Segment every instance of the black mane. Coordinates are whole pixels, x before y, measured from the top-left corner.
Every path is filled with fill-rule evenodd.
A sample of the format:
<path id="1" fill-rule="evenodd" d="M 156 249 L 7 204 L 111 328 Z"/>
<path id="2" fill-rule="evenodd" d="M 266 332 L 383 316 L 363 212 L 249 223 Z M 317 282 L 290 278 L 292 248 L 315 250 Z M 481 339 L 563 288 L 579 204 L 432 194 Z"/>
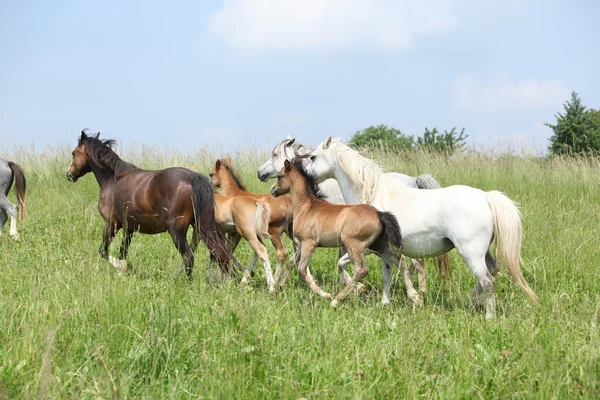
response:
<path id="1" fill-rule="evenodd" d="M 304 169 L 302 165 L 302 160 L 307 156 L 301 157 L 295 157 L 291 162 L 292 167 L 296 169 L 301 175 L 306 182 L 309 193 L 315 197 L 321 200 L 325 200 L 325 196 L 322 192 L 317 183 L 316 178 L 308 174 Z"/>
<path id="2" fill-rule="evenodd" d="M 225 168 L 229 173 L 232 177 L 235 182 L 240 189 L 244 191 L 248 191 L 247 190 L 244 184 L 243 185 L 240 179 L 232 169 L 232 168 L 227 165 L 221 159 L 221 166 Z"/>
<path id="3" fill-rule="evenodd" d="M 96 136 L 89 136 L 83 131 L 79 141 L 79 145 L 84 145 L 87 156 L 93 162 L 102 168 L 112 170 L 117 176 L 129 173 L 138 168 L 134 165 L 124 161 L 114 152 L 112 148 L 116 143 L 116 141 L 111 139 L 103 140 L 98 139 Z"/>

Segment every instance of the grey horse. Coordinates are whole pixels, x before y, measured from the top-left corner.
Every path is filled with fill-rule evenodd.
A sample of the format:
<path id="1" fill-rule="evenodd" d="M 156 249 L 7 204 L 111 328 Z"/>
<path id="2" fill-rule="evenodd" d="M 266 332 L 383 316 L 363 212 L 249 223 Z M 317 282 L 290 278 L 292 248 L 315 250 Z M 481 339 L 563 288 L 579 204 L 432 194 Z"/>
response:
<path id="1" fill-rule="evenodd" d="M 295 138 L 288 135 L 288 138 L 278 143 L 271 152 L 271 156 L 257 171 L 258 179 L 264 182 L 277 177 L 286 159 L 290 160 L 296 157 L 308 156 L 314 149 L 296 142 Z M 436 189 L 442 187 L 432 175 L 422 175 L 414 177 L 399 173 L 389 171 L 388 175 L 396 179 L 409 187 L 421 189 Z M 321 191 L 325 196 L 325 200 L 337 204 L 345 204 L 338 184 L 336 180 L 332 179 L 328 179 L 318 185 Z M 414 259 L 410 267 L 411 273 L 416 270 L 418 274 L 419 291 L 423 293 L 426 292 L 426 280 L 424 264 L 424 260 L 420 259 Z M 449 278 L 449 267 L 447 253 L 434 259 L 441 277 L 445 280 Z M 338 267 L 342 276 L 342 283 L 346 283 L 351 279 L 345 268 L 347 262 L 347 258 L 341 258 Z M 401 265 L 406 269 L 406 262 L 403 255 L 401 261 Z M 306 158 L 305 164 L 311 162 Z"/>
<path id="2" fill-rule="evenodd" d="M 26 181 L 24 173 L 21 167 L 16 163 L 2 159 L 0 159 L 0 237 L 10 214 L 11 221 L 10 226 L 10 235 L 14 240 L 19 241 L 20 237 L 17 231 L 16 223 L 19 210 L 22 220 L 26 215 L 26 209 L 24 200 L 26 188 Z M 15 181 L 16 194 L 17 198 L 18 206 L 9 201 L 7 197 L 13 182 Z"/>

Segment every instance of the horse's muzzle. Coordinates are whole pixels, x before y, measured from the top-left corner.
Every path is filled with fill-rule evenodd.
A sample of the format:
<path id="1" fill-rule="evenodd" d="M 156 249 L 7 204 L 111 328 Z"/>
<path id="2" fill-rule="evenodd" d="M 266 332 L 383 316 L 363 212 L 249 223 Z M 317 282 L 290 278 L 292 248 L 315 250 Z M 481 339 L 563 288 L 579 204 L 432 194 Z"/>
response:
<path id="1" fill-rule="evenodd" d="M 277 198 L 279 195 L 279 193 L 277 193 L 276 189 L 272 186 L 270 190 L 270 193 L 272 196 Z"/>
<path id="2" fill-rule="evenodd" d="M 71 182 L 76 182 L 78 178 L 69 172 L 67 172 L 66 177 L 67 175 L 67 179 Z"/>
<path id="3" fill-rule="evenodd" d="M 257 172 L 257 176 L 260 181 L 265 182 L 267 180 L 266 175 L 267 174 L 262 174 L 259 172 Z"/>

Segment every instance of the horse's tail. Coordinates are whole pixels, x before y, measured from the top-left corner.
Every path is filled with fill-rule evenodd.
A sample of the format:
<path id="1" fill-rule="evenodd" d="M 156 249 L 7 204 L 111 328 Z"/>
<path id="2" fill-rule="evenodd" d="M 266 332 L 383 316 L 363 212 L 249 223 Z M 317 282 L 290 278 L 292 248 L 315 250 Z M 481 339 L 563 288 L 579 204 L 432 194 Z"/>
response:
<path id="1" fill-rule="evenodd" d="M 419 189 L 437 189 L 441 188 L 441 186 L 437 180 L 432 176 L 427 174 L 422 174 L 424 175 L 417 176 L 416 179 L 416 184 Z"/>
<path id="2" fill-rule="evenodd" d="M 434 258 L 434 262 L 438 269 L 440 277 L 444 280 L 448 280 L 450 277 L 449 260 L 448 253 L 446 253 L 441 255 Z M 419 189 L 438 189 L 442 187 L 437 180 L 433 176 L 426 174 L 424 174 L 416 177 L 416 184 Z"/>
<path id="3" fill-rule="evenodd" d="M 271 215 L 271 211 L 267 204 L 265 204 L 264 199 L 256 202 L 255 226 L 257 234 L 259 239 L 270 238 L 270 235 L 268 231 Z"/>
<path id="4" fill-rule="evenodd" d="M 25 219 L 27 215 L 25 201 L 26 185 L 26 181 L 23 169 L 17 164 L 13 162 L 9 161 L 8 164 L 12 171 L 15 179 L 15 184 L 17 200 L 20 214 L 21 218 Z"/>
<path id="5" fill-rule="evenodd" d="M 390 245 L 398 249 L 402 248 L 402 239 L 401 230 L 396 217 L 392 213 L 388 212 L 381 212 L 379 211 L 376 213 L 383 228 L 379 238 L 385 237 Z"/>
<path id="6" fill-rule="evenodd" d="M 192 180 L 193 200 L 195 223 L 195 227 L 209 250 L 211 259 L 216 259 L 224 273 L 230 273 L 230 256 L 225 244 L 225 237 L 219 230 L 216 223 L 215 211 L 214 188 L 206 176 L 194 172 Z"/>
<path id="7" fill-rule="evenodd" d="M 495 191 L 486 192 L 486 198 L 492 213 L 494 230 L 494 239 L 496 246 L 496 259 L 501 258 L 507 266 L 509 273 L 534 304 L 540 301 L 537 296 L 529 286 L 523 276 L 520 266 L 522 262 L 521 256 L 522 234 L 522 225 L 519 211 L 515 203 L 501 192 Z"/>

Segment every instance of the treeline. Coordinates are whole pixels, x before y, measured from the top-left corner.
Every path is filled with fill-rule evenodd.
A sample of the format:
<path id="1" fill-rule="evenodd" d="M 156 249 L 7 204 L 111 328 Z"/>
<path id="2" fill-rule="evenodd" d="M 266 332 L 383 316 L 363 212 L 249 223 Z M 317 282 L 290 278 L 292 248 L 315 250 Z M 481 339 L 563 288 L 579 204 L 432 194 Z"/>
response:
<path id="1" fill-rule="evenodd" d="M 549 153 L 553 155 L 596 156 L 600 154 L 600 110 L 587 109 L 582 103 L 577 93 L 573 92 L 570 100 L 563 105 L 564 113 L 556 114 L 556 124 L 544 124 L 553 130 L 553 134 L 550 138 Z M 350 140 L 350 143 L 360 148 L 376 148 L 391 151 L 403 151 L 413 149 L 418 149 L 427 151 L 451 153 L 465 149 L 467 136 L 464 127 L 459 132 L 456 127 L 440 132 L 436 127 L 431 130 L 427 128 L 421 136 L 406 135 L 398 129 L 384 125 L 378 125 L 369 127 L 355 133 Z"/>

